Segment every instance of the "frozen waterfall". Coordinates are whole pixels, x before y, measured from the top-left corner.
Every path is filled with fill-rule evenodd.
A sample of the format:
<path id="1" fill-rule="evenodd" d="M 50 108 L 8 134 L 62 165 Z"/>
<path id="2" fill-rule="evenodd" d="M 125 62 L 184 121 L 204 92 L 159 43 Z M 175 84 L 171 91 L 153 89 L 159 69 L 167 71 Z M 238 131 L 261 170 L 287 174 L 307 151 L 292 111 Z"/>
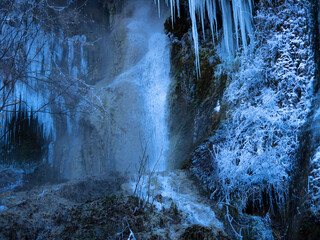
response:
<path id="1" fill-rule="evenodd" d="M 27 73 L 27 77 L 16 83 L 12 93 L 12 103 L 24 102 L 28 112 L 35 111 L 45 138 L 52 141 L 49 164 L 59 166 L 59 171 L 62 175 L 71 176 L 96 173 L 96 169 L 112 169 L 119 170 L 134 169 L 145 147 L 152 166 L 159 160 L 159 169 L 166 169 L 165 162 L 166 154 L 169 144 L 166 118 L 167 110 L 166 101 L 169 84 L 170 60 L 167 38 L 163 31 L 163 24 L 168 14 L 161 13 L 159 18 L 154 4 L 151 0 L 127 1 L 126 9 L 115 18 L 117 25 L 107 33 L 99 35 L 102 39 L 106 38 L 107 50 L 101 49 L 106 58 L 105 69 L 112 73 L 105 73 L 95 79 L 100 83 L 89 80 L 95 74 L 88 68 L 93 68 L 94 57 L 88 55 L 88 50 L 99 38 L 92 40 L 84 34 L 70 36 L 61 29 L 57 31 L 44 31 L 36 24 L 29 29 L 34 35 L 34 39 L 26 41 L 26 50 L 29 55 Z M 218 37 L 218 19 L 222 16 L 223 45 L 228 55 L 233 55 L 236 48 L 242 45 L 246 49 L 248 37 L 252 32 L 251 20 L 252 6 L 251 0 L 188 0 L 196 56 L 196 68 L 200 70 L 198 35 L 197 24 L 201 23 L 203 36 L 207 17 L 210 24 L 213 40 Z M 179 17 L 179 0 L 165 0 L 170 7 L 172 21 Z M 80 126 L 78 119 L 90 122 L 95 130 L 89 143 L 85 127 Z M 69 143 L 71 138 L 74 146 L 62 151 L 64 140 Z M 13 27 L 8 24 L 4 24 L 2 32 L 12 31 Z M 8 112 L 9 118 L 0 119 L 3 126 L 14 114 Z M 86 111 L 90 112 L 89 117 L 80 115 Z M 7 110 L 15 111 L 13 103 Z M 92 105 L 98 105 L 95 110 L 89 109 Z M 50 88 L 45 84 L 50 80 Z M 158 0 L 159 12 L 161 0 Z M 81 105 L 85 101 L 90 103 Z M 97 110 L 97 114 L 90 113 Z M 73 170 L 76 174 L 68 172 Z"/>
<path id="2" fill-rule="evenodd" d="M 139 168 L 141 158 L 148 158 L 148 169 L 160 171 L 166 169 L 166 155 L 169 145 L 167 123 L 166 119 L 167 111 L 167 96 L 170 80 L 170 60 L 167 36 L 163 32 L 163 25 L 164 19 L 159 19 L 157 15 L 154 16 L 154 6 L 147 4 L 143 1 L 133 3 L 128 8 L 133 10 L 133 14 L 127 19 L 123 19 L 124 28 L 126 32 L 125 39 L 120 41 L 125 45 L 124 61 L 121 74 L 113 80 L 107 78 L 97 84 L 91 94 L 91 98 L 99 104 L 103 105 L 105 112 L 101 118 L 97 115 L 91 116 L 91 122 L 100 129 L 105 129 L 101 136 L 109 139 L 110 147 L 107 149 L 110 163 L 114 170 L 134 172 Z"/>

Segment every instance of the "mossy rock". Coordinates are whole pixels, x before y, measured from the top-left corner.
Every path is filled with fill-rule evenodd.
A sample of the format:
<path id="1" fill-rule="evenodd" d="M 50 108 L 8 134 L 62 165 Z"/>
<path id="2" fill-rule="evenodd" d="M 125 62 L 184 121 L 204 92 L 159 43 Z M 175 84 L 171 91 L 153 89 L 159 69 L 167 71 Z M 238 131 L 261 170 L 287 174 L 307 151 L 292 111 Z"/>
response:
<path id="1" fill-rule="evenodd" d="M 181 162 L 173 167 L 188 168 L 190 164 L 182 163 L 182 159 L 188 159 L 190 154 L 195 147 L 207 138 L 212 136 L 225 116 L 225 111 L 224 106 L 221 102 L 221 112 L 214 111 L 219 100 L 220 103 L 225 89 L 228 77 L 225 73 L 216 74 L 218 67 L 221 63 L 211 40 L 201 41 L 199 50 L 200 70 L 200 75 L 197 71 L 195 64 L 195 56 L 192 37 L 190 32 L 186 32 L 183 36 L 180 41 L 174 40 L 171 46 L 171 71 L 172 81 L 169 94 L 169 124 L 170 140 L 175 151 L 169 156 L 173 159 L 181 159 Z M 183 145 L 183 148 L 178 147 Z"/>
<path id="2" fill-rule="evenodd" d="M 181 167 L 181 169 L 185 170 L 189 169 L 192 165 L 191 159 L 186 159 L 182 162 Z"/>
<path id="3" fill-rule="evenodd" d="M 209 228 L 203 226 L 197 225 L 193 225 L 189 227 L 188 227 L 181 236 L 180 239 L 183 240 L 212 240 L 221 239 L 223 238 L 218 238 L 218 236 Z"/>

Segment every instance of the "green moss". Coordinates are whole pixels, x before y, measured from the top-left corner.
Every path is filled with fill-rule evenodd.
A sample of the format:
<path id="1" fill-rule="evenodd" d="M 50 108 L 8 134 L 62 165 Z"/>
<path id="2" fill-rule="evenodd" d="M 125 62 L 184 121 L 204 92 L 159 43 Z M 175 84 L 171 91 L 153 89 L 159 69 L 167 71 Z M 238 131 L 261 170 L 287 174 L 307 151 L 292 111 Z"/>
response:
<path id="1" fill-rule="evenodd" d="M 174 202 L 172 202 L 170 208 L 173 212 L 174 214 L 178 214 L 179 212 L 177 206 Z"/>
<path id="2" fill-rule="evenodd" d="M 213 43 L 209 40 L 200 44 L 199 54 L 200 66 L 200 74 L 198 74 L 195 65 L 195 57 L 192 37 L 188 31 L 181 39 L 181 41 L 173 41 L 171 47 L 171 73 L 172 81 L 169 94 L 169 130 L 174 151 L 172 159 L 181 159 L 180 164 L 175 160 L 176 165 L 170 167 L 179 168 L 190 168 L 188 160 L 182 161 L 188 158 L 193 149 L 205 139 L 212 136 L 225 116 L 224 104 L 221 104 L 221 109 L 218 113 L 214 110 L 217 104 L 218 100 L 221 100 L 227 82 L 228 76 L 223 73 L 217 74 L 221 63 L 216 53 Z"/>
<path id="3" fill-rule="evenodd" d="M 190 168 L 192 163 L 191 164 L 191 159 L 185 159 L 181 164 L 181 169 L 185 169 L 186 170 Z"/>
<path id="4" fill-rule="evenodd" d="M 107 197 L 102 198 L 106 203 L 110 202 L 113 203 L 117 201 L 117 196 L 116 195 L 112 195 Z"/>

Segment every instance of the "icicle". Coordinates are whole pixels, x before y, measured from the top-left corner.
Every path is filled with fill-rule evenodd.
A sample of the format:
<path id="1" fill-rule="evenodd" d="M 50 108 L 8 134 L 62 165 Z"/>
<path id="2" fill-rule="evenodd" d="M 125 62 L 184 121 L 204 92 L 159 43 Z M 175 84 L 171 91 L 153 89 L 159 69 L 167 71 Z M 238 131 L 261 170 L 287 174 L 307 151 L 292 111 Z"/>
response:
<path id="1" fill-rule="evenodd" d="M 154 3 L 158 5 L 158 9 L 159 19 L 161 16 L 161 11 L 160 4 L 160 0 L 154 0 Z"/>
<path id="2" fill-rule="evenodd" d="M 171 15 L 172 25 L 172 29 L 173 27 L 174 21 L 174 17 L 175 11 L 174 13 L 175 8 L 174 10 L 175 1 L 177 0 L 170 0 Z"/>
<path id="3" fill-rule="evenodd" d="M 237 49 L 239 46 L 239 42 L 238 25 L 238 18 L 239 18 L 237 9 L 239 8 L 239 4 L 238 6 L 239 1 L 237 0 L 232 0 L 233 14 L 234 25 L 235 27 L 236 39 Z"/>
<path id="4" fill-rule="evenodd" d="M 189 4 L 189 12 L 192 23 L 192 33 L 194 41 L 194 46 L 195 50 L 197 71 L 199 72 L 200 65 L 199 56 L 199 49 L 197 25 L 197 20 L 196 15 L 198 15 L 200 19 L 204 38 L 205 38 L 204 21 L 207 13 L 209 19 L 213 40 L 214 42 L 214 35 L 218 35 L 217 18 L 217 10 L 216 1 L 218 1 L 222 15 L 222 20 L 224 44 L 227 52 L 229 56 L 234 56 L 234 44 L 233 29 L 235 29 L 236 45 L 237 49 L 240 45 L 239 37 L 246 53 L 247 41 L 247 36 L 252 37 L 252 0 L 188 0 Z M 175 16 L 175 9 L 177 8 L 179 18 L 180 16 L 180 11 L 179 0 L 170 0 L 171 18 L 173 23 Z M 167 4 L 170 1 L 166 0 Z"/>
<path id="5" fill-rule="evenodd" d="M 203 39 L 205 39 L 205 29 L 204 25 L 205 13 L 205 1 L 200 1 L 200 5 L 197 7 L 199 7 L 201 22 L 203 35 Z"/>
<path id="6" fill-rule="evenodd" d="M 198 34 L 197 30 L 196 17 L 196 0 L 188 0 L 189 2 L 189 11 L 192 23 L 192 33 L 194 41 L 194 45 L 196 58 L 196 68 L 197 74 L 199 73 L 200 75 L 200 68 L 199 51 Z"/>
<path id="7" fill-rule="evenodd" d="M 69 38 L 68 41 L 68 66 L 69 74 L 72 73 L 72 67 L 74 59 L 74 42 L 72 38 Z"/>
<path id="8" fill-rule="evenodd" d="M 207 12 L 210 24 L 211 31 L 213 42 L 214 43 L 215 32 L 217 35 L 217 31 L 218 27 L 217 25 L 216 10 L 216 1 L 206 0 L 206 4 Z"/>
<path id="9" fill-rule="evenodd" d="M 179 0 L 176 0 L 177 4 L 177 9 L 179 19 L 180 17 L 180 5 Z"/>
<path id="10" fill-rule="evenodd" d="M 233 56 L 234 52 L 233 41 L 232 22 L 231 13 L 231 7 L 229 2 L 225 0 L 220 0 L 220 2 L 222 13 L 223 31 L 224 37 L 225 47 L 229 56 Z"/>

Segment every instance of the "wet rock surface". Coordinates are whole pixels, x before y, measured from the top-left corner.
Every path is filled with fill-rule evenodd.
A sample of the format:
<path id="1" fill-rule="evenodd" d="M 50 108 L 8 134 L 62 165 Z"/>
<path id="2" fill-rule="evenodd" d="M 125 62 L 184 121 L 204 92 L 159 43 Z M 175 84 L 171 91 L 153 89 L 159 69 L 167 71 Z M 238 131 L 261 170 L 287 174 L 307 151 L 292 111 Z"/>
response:
<path id="1" fill-rule="evenodd" d="M 220 236 L 217 237 L 212 231 L 211 229 L 203 226 L 197 225 L 193 225 L 189 227 L 188 227 L 183 234 L 182 233 L 181 239 L 186 240 L 200 239 L 207 240 L 225 239 L 225 240 L 229 239 L 228 237 Z"/>
<path id="2" fill-rule="evenodd" d="M 171 35 L 171 76 L 172 80 L 169 91 L 169 99 L 168 99 L 170 115 L 168 121 L 169 130 L 172 147 L 172 153 L 170 153 L 169 166 L 176 168 L 181 167 L 182 162 L 175 159 L 185 160 L 189 159 L 191 151 L 200 143 L 214 132 L 225 117 L 225 107 L 221 101 L 226 86 L 228 75 L 219 68 L 221 61 L 215 50 L 211 40 L 203 41 L 199 50 L 200 66 L 200 74 L 195 69 L 195 59 L 191 32 L 189 31 L 183 35 L 182 39 L 178 40 Z"/>

